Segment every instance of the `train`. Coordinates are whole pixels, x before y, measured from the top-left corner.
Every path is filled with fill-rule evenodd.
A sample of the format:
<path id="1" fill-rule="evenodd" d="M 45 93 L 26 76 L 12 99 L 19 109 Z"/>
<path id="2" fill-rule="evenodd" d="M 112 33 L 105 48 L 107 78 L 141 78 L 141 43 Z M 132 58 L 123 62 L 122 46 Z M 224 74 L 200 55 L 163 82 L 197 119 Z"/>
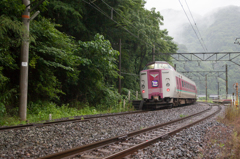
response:
<path id="1" fill-rule="evenodd" d="M 195 82 L 176 71 L 168 62 L 162 61 L 155 61 L 147 64 L 141 72 L 140 70 L 140 87 L 141 95 L 143 99 L 139 107 L 141 109 L 145 108 L 148 109 L 155 108 L 155 109 L 166 105 L 170 108 L 181 105 L 188 104 L 192 104 L 196 102 L 197 98 L 197 88 Z"/>

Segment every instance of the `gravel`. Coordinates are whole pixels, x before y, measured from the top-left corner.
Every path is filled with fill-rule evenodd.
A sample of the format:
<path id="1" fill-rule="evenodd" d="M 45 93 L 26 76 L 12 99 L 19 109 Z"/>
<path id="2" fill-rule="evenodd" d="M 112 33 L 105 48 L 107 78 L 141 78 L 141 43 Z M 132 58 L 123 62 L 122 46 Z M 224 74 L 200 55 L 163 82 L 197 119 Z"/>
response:
<path id="1" fill-rule="evenodd" d="M 176 135 L 162 141 L 155 143 L 155 144 L 138 151 L 138 153 L 131 156 L 131 158 L 138 159 L 175 159 L 197 159 L 204 158 L 215 159 L 221 153 L 218 145 L 213 143 L 214 141 L 209 141 L 209 130 L 216 129 L 213 135 L 217 134 L 221 130 L 224 128 L 228 131 L 224 131 L 225 137 L 230 134 L 231 134 L 232 130 L 228 127 L 223 124 L 216 121 L 216 117 L 209 119 L 202 122 L 201 123 L 177 133 Z M 221 116 L 224 111 L 224 106 L 222 106 Z M 208 146 L 210 142 L 211 146 Z"/>
<path id="2" fill-rule="evenodd" d="M 132 114 L 95 119 L 89 121 L 76 123 L 69 123 L 40 127 L 31 127 L 26 129 L 2 131 L 0 133 L 0 158 L 36 158 L 80 146 L 124 134 L 162 123 L 177 119 L 184 115 L 185 116 L 197 113 L 208 108 L 208 106 L 204 106 L 197 104 L 188 106 L 149 112 L 137 114 Z M 179 155 L 178 159 L 181 155 L 186 158 L 191 158 L 197 155 L 199 146 L 195 143 L 188 144 L 191 140 L 202 142 L 202 136 L 207 128 L 218 123 L 212 122 L 211 124 L 207 123 L 203 127 L 195 126 L 191 128 L 184 133 L 163 142 L 160 142 L 143 151 L 141 155 L 137 154 L 134 158 L 154 158 L 153 156 L 161 156 L 164 158 L 174 158 L 174 155 Z M 197 133 L 193 132 L 197 130 Z M 162 157 L 155 157 L 160 158 Z"/>

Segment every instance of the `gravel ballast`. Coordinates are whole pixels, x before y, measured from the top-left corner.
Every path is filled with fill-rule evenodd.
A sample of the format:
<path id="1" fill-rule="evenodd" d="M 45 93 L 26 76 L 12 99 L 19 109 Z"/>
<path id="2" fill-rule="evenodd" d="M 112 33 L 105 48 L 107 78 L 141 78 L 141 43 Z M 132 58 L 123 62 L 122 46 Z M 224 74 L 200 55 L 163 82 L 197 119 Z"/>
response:
<path id="1" fill-rule="evenodd" d="M 227 136 L 230 136 L 232 132 L 231 128 L 226 126 L 223 124 L 216 121 L 216 117 L 209 119 L 202 122 L 201 123 L 184 130 L 169 138 L 162 141 L 156 143 L 143 149 L 138 151 L 138 152 L 131 156 L 131 158 L 138 159 L 151 159 L 149 158 L 158 159 L 190 159 L 211 158 L 213 159 L 221 157 L 221 151 L 219 148 L 222 144 L 213 143 L 217 141 L 211 141 L 209 131 L 214 130 L 210 132 L 215 136 L 219 135 L 220 140 L 222 138 L 227 139 Z M 222 116 L 225 108 L 223 105 L 221 114 Z M 224 129 L 224 133 L 220 131 Z"/>
<path id="2" fill-rule="evenodd" d="M 35 158 L 58 152 L 80 146 L 95 142 L 109 138 L 121 135 L 144 128 L 167 122 L 173 120 L 177 119 L 183 116 L 191 115 L 209 108 L 209 106 L 204 106 L 197 104 L 189 106 L 181 107 L 170 109 L 166 109 L 157 111 L 153 111 L 145 113 L 136 114 L 132 114 L 95 119 L 89 121 L 76 123 L 68 123 L 48 126 L 42 127 L 32 127 L 24 129 L 16 130 L 0 131 L 0 158 Z M 194 153 L 185 147 L 183 152 L 180 148 L 167 149 L 168 146 L 163 143 L 165 142 L 160 142 L 158 147 L 166 147 L 166 151 L 158 151 L 163 152 L 162 156 L 166 158 L 168 155 L 171 159 L 171 155 L 177 152 L 184 157 L 187 155 L 195 156 L 193 155 L 197 153 L 194 148 L 197 146 L 192 145 Z M 142 153 L 142 157 L 137 155 L 136 158 L 145 158 L 151 156 L 155 156 L 152 153 L 148 154 L 148 150 Z M 199 142 L 201 141 L 199 136 L 204 133 L 204 129 L 200 128 L 199 133 L 194 133 L 192 134 L 191 138 L 193 138 L 194 134 L 197 134 Z M 172 148 L 171 143 L 175 139 L 170 137 L 168 145 Z M 192 132 L 196 130 L 191 130 L 188 132 Z M 174 141 L 178 141 L 177 137 Z M 157 153 L 156 156 L 160 156 Z M 179 142 L 183 140 L 181 139 Z M 165 146 L 161 145 L 164 144 Z"/>

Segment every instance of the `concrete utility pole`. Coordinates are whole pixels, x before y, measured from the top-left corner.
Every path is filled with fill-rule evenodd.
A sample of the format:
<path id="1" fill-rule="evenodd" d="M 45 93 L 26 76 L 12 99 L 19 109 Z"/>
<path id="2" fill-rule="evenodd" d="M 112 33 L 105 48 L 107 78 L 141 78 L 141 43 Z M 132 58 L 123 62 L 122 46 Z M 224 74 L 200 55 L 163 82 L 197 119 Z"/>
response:
<path id="1" fill-rule="evenodd" d="M 218 82 L 218 101 L 219 99 L 219 80 Z"/>
<path id="2" fill-rule="evenodd" d="M 29 36 L 30 12 L 29 13 L 30 7 L 30 0 L 22 0 L 23 4 L 28 7 L 26 7 L 24 12 L 22 15 L 22 21 L 25 28 L 24 35 L 23 33 L 23 38 L 21 50 L 21 54 L 20 73 L 20 100 L 19 111 L 19 115 L 21 120 L 24 121 L 26 120 L 27 108 L 27 102 L 28 84 L 28 66 L 29 48 Z"/>
<path id="3" fill-rule="evenodd" d="M 228 92 L 228 77 L 227 72 L 228 74 L 227 70 L 228 72 L 227 63 L 226 65 L 226 98 L 227 100 Z"/>
<path id="4" fill-rule="evenodd" d="M 119 54 L 120 52 L 119 57 L 119 74 L 121 77 L 121 40 L 120 38 L 119 45 Z M 119 76 L 119 85 L 118 92 L 121 96 L 121 79 Z"/>
<path id="5" fill-rule="evenodd" d="M 237 109 L 238 107 L 238 83 L 236 83 L 236 105 L 235 103 Z"/>
<path id="6" fill-rule="evenodd" d="M 152 57 L 154 63 L 155 60 L 155 45 L 153 45 L 153 47 L 152 54 L 153 52 Z"/>
<path id="7" fill-rule="evenodd" d="M 205 79 L 206 87 L 206 102 L 207 100 L 207 75 L 205 75 Z"/>
<path id="8" fill-rule="evenodd" d="M 29 45 L 29 29 L 30 21 L 34 19 L 40 12 L 40 11 L 35 12 L 30 19 L 30 12 L 31 12 L 44 2 L 46 0 L 42 0 L 35 6 L 30 10 L 30 0 L 22 0 L 23 4 L 26 6 L 25 10 L 22 15 L 22 20 L 25 30 L 23 34 L 23 38 L 21 50 L 20 69 L 20 94 L 19 115 L 21 120 L 24 121 L 26 120 L 27 112 L 27 103 L 28 85 L 28 71 Z"/>

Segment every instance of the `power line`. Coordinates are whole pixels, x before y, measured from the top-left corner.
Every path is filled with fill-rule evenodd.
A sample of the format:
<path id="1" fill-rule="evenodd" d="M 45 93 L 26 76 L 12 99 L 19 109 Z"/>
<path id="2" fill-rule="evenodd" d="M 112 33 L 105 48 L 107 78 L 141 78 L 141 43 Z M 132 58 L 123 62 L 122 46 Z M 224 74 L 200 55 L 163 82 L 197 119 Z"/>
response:
<path id="1" fill-rule="evenodd" d="M 131 21 L 130 23 L 127 18 L 126 18 L 120 14 L 112 7 L 103 0 L 100 0 L 111 9 L 117 14 L 124 19 L 133 27 L 137 29 L 139 28 L 136 28 L 132 23 L 131 25 Z"/>
<path id="2" fill-rule="evenodd" d="M 119 23 L 113 19 L 109 16 L 106 14 L 108 13 L 106 13 L 100 8 L 98 6 L 91 2 L 90 3 L 85 1 L 86 0 L 81 0 L 88 4 L 92 7 L 94 8 L 104 15 L 117 24 L 121 27 L 126 31 L 136 38 L 143 42 L 144 43 L 148 45 L 149 45 L 151 44 L 147 43 L 146 42 L 139 38 L 137 37 L 139 36 L 137 36 L 126 28 L 124 27 Z"/>
<path id="3" fill-rule="evenodd" d="M 179 1 L 179 2 L 188 20 L 190 24 L 198 39 L 204 51 L 206 52 L 205 48 L 204 47 L 197 34 L 188 16 L 180 0 Z"/>
<path id="4" fill-rule="evenodd" d="M 191 16 L 193 20 L 198 32 L 200 37 L 203 42 L 203 44 L 206 50 L 208 51 L 203 39 L 200 33 L 196 23 L 194 19 L 190 9 L 186 0 L 185 1 L 185 2 L 187 6 Z"/>
<path id="5" fill-rule="evenodd" d="M 121 25 L 121 24 L 116 21 L 111 17 L 107 15 L 107 13 L 103 11 L 100 7 L 95 4 L 93 0 L 93 2 L 89 1 L 91 2 L 86 2 L 85 0 L 81 0 L 84 2 L 88 4 L 95 9 L 101 13 L 114 22 L 124 29 L 126 31 L 139 40 L 147 45 L 148 45 L 152 46 L 153 45 L 149 43 L 144 41 L 144 40 L 141 39 L 133 33 L 126 28 Z M 154 43 L 156 47 L 157 44 L 159 47 L 159 48 L 163 48 L 157 43 Z M 108 7 L 112 8 L 112 7 L 102 0 Z M 123 17 L 122 17 L 119 13 L 118 16 L 119 14 L 122 18 L 127 19 Z M 168 61 L 164 59 L 166 58 L 162 58 L 166 61 Z M 117 13 L 115 10 L 114 11 Z"/>

